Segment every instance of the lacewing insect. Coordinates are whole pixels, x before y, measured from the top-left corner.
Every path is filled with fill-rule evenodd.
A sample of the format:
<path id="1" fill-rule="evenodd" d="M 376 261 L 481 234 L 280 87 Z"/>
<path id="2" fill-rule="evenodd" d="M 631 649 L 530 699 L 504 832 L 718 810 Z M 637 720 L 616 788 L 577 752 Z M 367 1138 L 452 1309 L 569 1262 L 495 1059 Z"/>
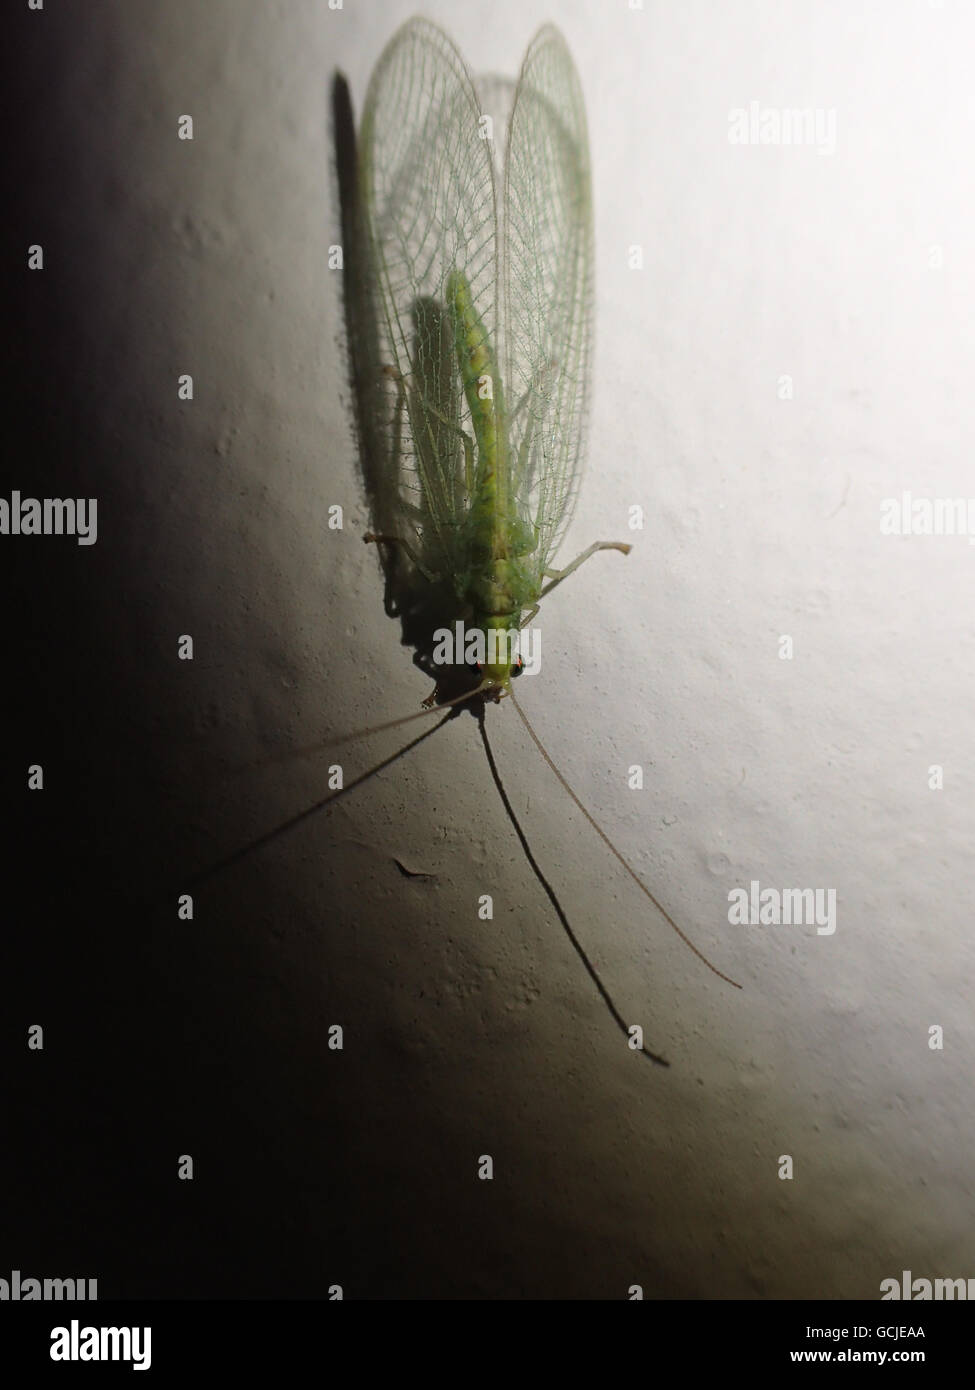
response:
<path id="1" fill-rule="evenodd" d="M 367 477 L 375 529 L 364 538 L 378 546 L 403 626 L 424 605 L 474 634 L 474 657 L 456 652 L 446 661 L 414 636 L 418 663 L 437 678 L 427 705 L 474 702 L 491 769 L 519 838 L 567 933 L 631 1048 L 662 1062 L 623 1021 L 540 872 L 498 777 L 484 725 L 483 704 L 509 697 L 552 770 L 605 842 L 678 934 L 699 953 L 592 820 L 545 753 L 510 689 L 520 670 L 519 637 L 548 593 L 598 550 L 630 551 L 627 542 L 597 542 L 560 570 L 553 562 L 574 508 L 585 451 L 593 334 L 593 221 L 587 128 L 580 81 L 566 44 L 554 26 L 544 26 L 529 45 L 517 83 L 475 83 L 450 38 L 428 21 L 414 19 L 397 31 L 380 58 L 367 91 L 359 142 L 356 202 L 374 331 L 371 351 L 352 345 L 363 448 L 374 459 Z"/>

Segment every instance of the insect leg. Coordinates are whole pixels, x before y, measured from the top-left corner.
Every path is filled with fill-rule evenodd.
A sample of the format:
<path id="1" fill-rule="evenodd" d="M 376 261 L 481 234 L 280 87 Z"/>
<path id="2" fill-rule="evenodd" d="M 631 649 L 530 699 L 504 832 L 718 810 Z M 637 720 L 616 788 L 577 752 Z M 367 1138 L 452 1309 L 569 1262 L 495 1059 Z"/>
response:
<path id="1" fill-rule="evenodd" d="M 617 550 L 627 555 L 632 547 L 629 543 L 606 542 L 598 542 L 591 545 L 566 567 L 561 570 L 546 569 L 542 573 L 552 581 L 541 589 L 539 597 L 543 597 L 547 594 L 558 584 L 575 570 L 586 560 L 598 551 L 608 549 Z"/>
<path id="2" fill-rule="evenodd" d="M 394 365 L 384 365 L 381 369 L 383 375 L 395 382 L 397 394 L 393 413 L 392 436 L 392 458 L 398 457 L 402 447 L 403 420 L 405 408 L 407 404 L 406 381 L 403 375 Z M 366 543 L 382 543 L 398 547 L 403 550 L 416 568 L 428 582 L 435 582 L 439 577 L 428 572 L 407 542 L 398 536 L 368 532 L 362 537 Z"/>
<path id="3" fill-rule="evenodd" d="M 514 406 L 509 415 L 509 420 L 514 421 L 529 400 L 536 394 L 546 401 L 550 398 L 551 389 L 558 367 L 557 361 L 551 360 L 538 372 L 526 390 Z"/>
<path id="4" fill-rule="evenodd" d="M 469 493 L 473 493 L 475 478 L 474 451 L 474 442 L 465 430 L 436 406 L 431 403 L 421 394 L 417 393 L 416 398 L 418 405 L 427 413 L 453 432 L 460 435 L 465 455 L 465 482 Z M 406 400 L 406 383 L 402 374 L 394 367 L 386 365 L 383 369 L 384 373 L 396 381 L 398 390 L 397 401 L 397 422 L 395 434 L 395 444 L 398 448 L 402 433 L 400 422 L 402 409 Z"/>
<path id="5" fill-rule="evenodd" d="M 429 583 L 438 583 L 441 576 L 432 573 L 424 567 L 416 554 L 407 542 L 399 536 L 379 534 L 369 532 L 364 535 L 363 540 L 367 543 L 382 543 L 400 547 L 406 554 L 416 568 Z"/>
<path id="6" fill-rule="evenodd" d="M 465 455 L 465 481 L 468 492 L 472 493 L 474 489 L 475 472 L 474 461 L 474 442 L 464 429 L 438 409 L 420 398 L 420 403 L 424 411 L 435 418 L 453 432 L 460 435 Z"/>

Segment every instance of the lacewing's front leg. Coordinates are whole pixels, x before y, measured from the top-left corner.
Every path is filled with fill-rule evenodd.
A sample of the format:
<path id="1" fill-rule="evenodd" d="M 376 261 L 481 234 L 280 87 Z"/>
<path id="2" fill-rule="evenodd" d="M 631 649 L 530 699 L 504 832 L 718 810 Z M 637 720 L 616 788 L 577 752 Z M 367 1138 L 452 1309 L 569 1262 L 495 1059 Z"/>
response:
<path id="1" fill-rule="evenodd" d="M 598 542 L 591 545 L 566 567 L 562 570 L 546 569 L 542 573 L 552 581 L 541 589 L 539 597 L 544 597 L 596 552 L 603 550 L 616 550 L 624 554 L 628 554 L 632 548 L 629 543 L 611 542 Z"/>

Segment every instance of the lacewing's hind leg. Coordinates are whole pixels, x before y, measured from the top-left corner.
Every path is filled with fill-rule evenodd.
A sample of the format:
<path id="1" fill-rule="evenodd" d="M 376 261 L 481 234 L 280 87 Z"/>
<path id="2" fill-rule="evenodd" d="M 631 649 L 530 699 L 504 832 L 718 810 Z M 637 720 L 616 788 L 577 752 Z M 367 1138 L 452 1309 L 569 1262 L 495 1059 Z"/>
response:
<path id="1" fill-rule="evenodd" d="M 475 473 L 474 441 L 460 423 L 460 407 L 455 357 L 455 325 L 451 310 L 442 300 L 431 296 L 419 296 L 412 306 L 413 334 L 413 377 L 411 386 L 410 421 L 418 456 L 422 498 L 419 519 L 437 523 L 449 517 L 456 518 L 473 490 Z M 457 444 L 464 448 L 464 470 L 457 466 Z M 396 368 L 388 368 L 394 376 L 399 376 Z"/>

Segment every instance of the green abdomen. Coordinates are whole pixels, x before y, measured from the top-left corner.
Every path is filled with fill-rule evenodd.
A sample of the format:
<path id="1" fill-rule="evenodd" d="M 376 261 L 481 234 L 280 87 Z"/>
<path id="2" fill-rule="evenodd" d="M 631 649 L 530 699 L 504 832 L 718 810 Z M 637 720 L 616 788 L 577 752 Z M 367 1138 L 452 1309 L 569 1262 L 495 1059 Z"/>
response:
<path id="1" fill-rule="evenodd" d="M 510 492 L 505 410 L 500 376 L 488 333 L 474 305 L 468 281 L 462 273 L 453 270 L 447 279 L 447 300 L 453 318 L 458 366 L 471 417 L 477 453 L 473 493 L 467 520 L 466 549 L 471 562 L 464 596 L 474 609 L 477 621 L 503 628 L 513 627 L 522 608 L 533 598 L 534 578 L 519 558 L 534 549 L 535 540 L 518 517 Z"/>

